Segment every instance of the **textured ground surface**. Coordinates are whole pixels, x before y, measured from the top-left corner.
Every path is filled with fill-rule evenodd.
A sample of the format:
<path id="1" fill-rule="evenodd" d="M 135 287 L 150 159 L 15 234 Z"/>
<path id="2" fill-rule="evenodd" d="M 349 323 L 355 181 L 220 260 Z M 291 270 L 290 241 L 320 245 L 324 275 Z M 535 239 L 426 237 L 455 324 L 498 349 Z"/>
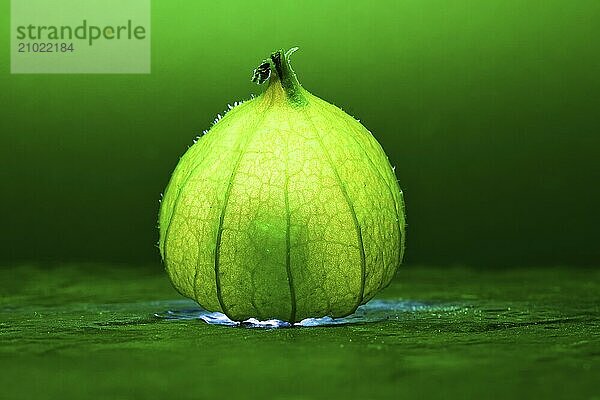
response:
<path id="1" fill-rule="evenodd" d="M 413 301 L 421 307 L 391 310 L 387 321 L 330 327 L 274 329 L 270 330 L 213 326 L 197 320 L 163 320 L 153 315 L 171 309 L 194 306 L 180 299 L 159 267 L 135 268 L 124 265 L 74 265 L 43 269 L 25 266 L 0 270 L 0 398 L 179 398 L 215 398 L 237 396 L 295 399 L 439 397 L 444 398 L 600 398 L 600 271 L 591 269 L 551 268 L 515 269 L 500 271 L 461 268 L 403 267 L 393 284 L 376 298 L 394 301 Z"/>

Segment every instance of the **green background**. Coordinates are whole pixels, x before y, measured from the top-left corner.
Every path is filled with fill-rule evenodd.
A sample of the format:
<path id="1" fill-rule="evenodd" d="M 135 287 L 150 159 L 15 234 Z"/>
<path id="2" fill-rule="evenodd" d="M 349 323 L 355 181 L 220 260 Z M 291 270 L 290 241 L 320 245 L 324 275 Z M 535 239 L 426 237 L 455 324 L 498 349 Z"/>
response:
<path id="1" fill-rule="evenodd" d="M 225 2 L 160 0 L 152 2 L 152 73 L 148 75 L 10 75 L 8 0 L 0 0 L 0 161 L 2 228 L 0 232 L 0 396 L 13 399 L 69 398 L 217 399 L 221 397 L 293 399 L 527 398 L 599 399 L 598 372 L 600 365 L 599 187 L 600 177 L 600 3 L 596 0 L 379 1 Z M 158 202 L 180 155 L 228 104 L 264 90 L 250 82 L 252 70 L 272 49 L 300 46 L 292 62 L 305 88 L 361 119 L 385 148 L 404 190 L 408 220 L 406 267 L 377 298 L 393 305 L 418 304 L 380 310 L 388 319 L 341 326 L 266 330 L 212 326 L 195 319 L 167 320 L 166 311 L 194 310 L 195 303 L 177 296 L 161 266 L 156 246 Z"/>
<path id="2" fill-rule="evenodd" d="M 596 1 L 379 1 L 374 3 L 341 1 L 265 2 L 153 1 L 152 6 L 152 73 L 148 75 L 10 75 L 8 54 L 9 1 L 0 2 L 0 124 L 0 153 L 3 190 L 0 197 L 3 225 L 0 236 L 4 263 L 32 261 L 114 261 L 131 263 L 158 262 L 156 218 L 160 196 L 181 154 L 228 104 L 265 90 L 249 82 L 253 68 L 274 49 L 301 46 L 292 61 L 304 87 L 360 119 L 382 144 L 396 170 L 405 195 L 408 220 L 407 263 L 463 264 L 487 266 L 568 264 L 585 265 L 597 264 L 600 190 L 600 51 L 600 3 Z"/>

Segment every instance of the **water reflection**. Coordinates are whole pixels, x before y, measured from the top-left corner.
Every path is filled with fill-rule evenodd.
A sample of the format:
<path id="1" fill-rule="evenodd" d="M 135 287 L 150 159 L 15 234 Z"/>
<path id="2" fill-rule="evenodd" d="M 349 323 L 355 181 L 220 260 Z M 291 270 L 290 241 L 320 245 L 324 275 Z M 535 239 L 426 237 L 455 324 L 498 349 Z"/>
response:
<path id="1" fill-rule="evenodd" d="M 420 312 L 449 311 L 459 309 L 455 306 L 429 304 L 421 302 L 406 300 L 373 300 L 368 303 L 359 307 L 354 314 L 341 318 L 322 317 L 318 318 L 308 318 L 294 324 L 284 321 L 274 319 L 261 321 L 253 318 L 243 321 L 233 321 L 224 314 L 219 312 L 212 312 L 198 308 L 191 308 L 176 310 L 171 310 L 155 314 L 157 318 L 169 320 L 200 320 L 213 325 L 236 326 L 252 328 L 282 328 L 295 326 L 306 327 L 332 326 L 376 322 L 400 318 L 403 313 Z"/>

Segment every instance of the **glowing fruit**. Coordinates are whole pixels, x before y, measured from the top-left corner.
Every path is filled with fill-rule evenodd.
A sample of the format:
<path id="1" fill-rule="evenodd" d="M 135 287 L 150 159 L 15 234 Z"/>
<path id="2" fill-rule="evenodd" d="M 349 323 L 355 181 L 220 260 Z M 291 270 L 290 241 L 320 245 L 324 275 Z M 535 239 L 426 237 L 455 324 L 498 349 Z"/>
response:
<path id="1" fill-rule="evenodd" d="M 234 107 L 186 152 L 175 169 L 162 201 L 159 219 L 160 233 L 160 249 L 168 273 L 177 290 L 210 311 L 221 311 L 234 320 L 274 318 L 294 322 L 309 317 L 331 316 L 338 317 L 350 314 L 390 283 L 402 259 L 405 227 L 402 196 L 393 171 L 383 150 L 367 129 L 340 109 L 314 96 L 301 87 L 289 63 L 290 52 L 276 51 L 255 70 L 254 80 L 260 83 L 268 79 L 268 87 L 262 95 Z"/>

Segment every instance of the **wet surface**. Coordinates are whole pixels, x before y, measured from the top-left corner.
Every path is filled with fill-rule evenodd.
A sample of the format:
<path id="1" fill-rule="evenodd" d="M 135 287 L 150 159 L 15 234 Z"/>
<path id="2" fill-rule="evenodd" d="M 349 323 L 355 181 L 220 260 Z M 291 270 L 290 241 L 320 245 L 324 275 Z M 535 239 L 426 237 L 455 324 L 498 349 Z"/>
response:
<path id="1" fill-rule="evenodd" d="M 114 398 L 212 398 L 235 396 L 282 398 L 388 398 L 392 397 L 501 398 L 530 397 L 599 399 L 600 334 L 600 273 L 594 269 L 550 268 L 526 268 L 497 271 L 463 268 L 404 267 L 390 287 L 349 318 L 306 320 L 299 326 L 272 329 L 280 323 L 259 324 L 262 329 L 243 329 L 258 326 L 256 320 L 241 324 L 198 308 L 195 303 L 177 296 L 159 266 L 146 267 L 72 265 L 43 269 L 27 266 L 1 270 L 0 310 L 0 383 L 6 398 L 74 398 L 91 397 Z"/>
<path id="2" fill-rule="evenodd" d="M 360 307 L 351 316 L 336 318 L 328 317 L 308 318 L 294 324 L 276 319 L 260 320 L 253 318 L 243 321 L 233 321 L 221 312 L 212 312 L 193 306 L 194 302 L 182 302 L 181 306 L 186 308 L 171 310 L 155 314 L 157 318 L 176 321 L 191 320 L 201 320 L 212 325 L 221 325 L 235 327 L 262 328 L 268 329 L 298 327 L 318 327 L 379 322 L 391 319 L 399 319 L 405 312 L 423 312 L 446 311 L 457 309 L 457 306 L 427 304 L 420 302 L 405 300 L 379 300 L 375 299 Z"/>

